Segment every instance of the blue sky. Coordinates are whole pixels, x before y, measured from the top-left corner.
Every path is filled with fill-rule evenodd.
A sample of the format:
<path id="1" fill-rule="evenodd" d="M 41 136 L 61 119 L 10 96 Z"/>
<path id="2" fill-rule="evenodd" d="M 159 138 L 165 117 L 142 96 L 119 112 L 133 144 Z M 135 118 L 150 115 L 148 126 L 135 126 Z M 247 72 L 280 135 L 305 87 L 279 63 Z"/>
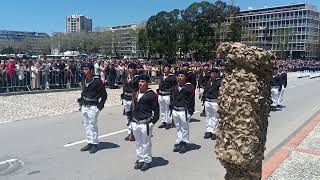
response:
<path id="1" fill-rule="evenodd" d="M 1 19 L 0 24 L 0 30 L 15 30 L 28 31 L 45 32 L 49 33 L 54 32 L 65 32 L 65 17 L 76 13 L 91 17 L 93 20 L 93 27 L 102 26 L 109 26 L 141 22 L 146 20 L 151 16 L 162 10 L 169 11 L 176 8 L 183 9 L 187 7 L 194 2 L 199 2 L 202 0 L 49 0 L 6 0 L 1 2 L 1 6 L 0 15 Z M 294 3 L 309 3 L 315 5 L 320 9 L 320 0 L 235 0 L 236 5 L 240 6 L 241 10 L 246 10 L 250 7 L 257 8 L 269 7 Z M 215 0 L 209 0 L 209 2 L 215 2 Z M 229 2 L 229 0 L 224 1 Z"/>

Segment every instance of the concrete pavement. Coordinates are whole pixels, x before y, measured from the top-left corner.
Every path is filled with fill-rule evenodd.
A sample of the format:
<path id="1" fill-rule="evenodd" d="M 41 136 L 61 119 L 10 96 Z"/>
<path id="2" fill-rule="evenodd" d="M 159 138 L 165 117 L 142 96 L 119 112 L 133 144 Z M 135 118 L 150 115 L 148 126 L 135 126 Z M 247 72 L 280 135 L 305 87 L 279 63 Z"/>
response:
<path id="1" fill-rule="evenodd" d="M 300 129 L 295 134 L 289 141 L 279 149 L 272 156 L 264 165 L 263 176 L 263 180 L 267 179 L 270 180 L 297 180 L 304 179 L 313 180 L 320 179 L 320 166 L 319 162 L 320 158 L 320 110 L 309 122 Z"/>
<path id="2" fill-rule="evenodd" d="M 223 179 L 225 170 L 216 159 L 214 152 L 214 141 L 203 139 L 205 123 L 204 118 L 199 117 L 199 113 L 194 114 L 190 127 L 190 138 L 192 150 L 183 155 L 172 152 L 173 145 L 175 141 L 175 129 L 166 130 L 153 128 L 154 135 L 152 139 L 153 145 L 153 168 L 146 172 L 137 171 L 132 168 L 136 159 L 135 154 L 135 143 L 125 142 L 123 139 L 127 133 L 120 131 L 126 128 L 121 106 L 114 106 L 104 109 L 99 115 L 99 135 L 109 135 L 100 139 L 101 150 L 93 155 L 78 150 L 86 143 L 81 143 L 66 147 L 64 146 L 84 140 L 84 130 L 81 123 L 81 114 L 77 112 L 53 116 L 48 116 L 2 124 L 0 124 L 0 161 L 7 163 L 0 165 L 0 179 L 30 179 L 34 180 L 53 179 L 59 180 L 64 179 L 109 179 L 114 180 L 139 179 L 173 179 L 177 180 L 184 179 L 218 180 Z M 298 129 L 304 126 L 307 122 L 320 108 L 320 97 L 319 93 L 320 85 L 320 79 L 297 79 L 291 76 L 285 94 L 285 107 L 282 111 L 272 112 L 269 121 L 268 136 L 266 147 L 266 162 L 295 134 Z M 200 110 L 199 101 L 195 109 Z"/>

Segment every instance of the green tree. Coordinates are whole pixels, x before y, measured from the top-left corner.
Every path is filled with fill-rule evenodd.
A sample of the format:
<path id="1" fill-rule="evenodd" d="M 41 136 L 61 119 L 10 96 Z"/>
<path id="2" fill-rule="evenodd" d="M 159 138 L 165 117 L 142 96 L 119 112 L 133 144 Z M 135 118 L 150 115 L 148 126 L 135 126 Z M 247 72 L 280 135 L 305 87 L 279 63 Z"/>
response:
<path id="1" fill-rule="evenodd" d="M 148 49 L 148 38 L 147 34 L 146 29 L 143 28 L 139 30 L 138 35 L 138 49 L 141 50 L 142 56 L 142 57 L 146 57 L 146 56 Z"/>
<path id="2" fill-rule="evenodd" d="M 238 42 L 240 41 L 242 36 L 242 31 L 243 23 L 240 19 L 234 18 L 236 19 L 233 19 L 231 23 L 229 28 L 229 32 L 227 34 L 229 40 L 233 42 Z"/>
<path id="3" fill-rule="evenodd" d="M 192 39 L 193 33 L 193 28 L 191 24 L 191 23 L 182 20 L 180 21 L 179 22 L 177 27 L 179 36 L 178 44 L 178 47 L 180 51 L 180 53 L 183 52 L 185 56 L 189 53 L 190 53 L 192 49 L 191 46 Z M 182 15 L 185 12 L 181 12 Z M 180 56 L 181 58 L 181 53 Z"/>
<path id="4" fill-rule="evenodd" d="M 181 52 L 185 55 L 191 53 L 197 58 L 213 58 L 215 50 L 226 34 L 223 26 L 226 22 L 227 18 L 236 16 L 240 9 L 237 6 L 229 5 L 222 1 L 218 1 L 214 3 L 211 3 L 207 1 L 193 3 L 184 10 L 180 10 L 176 9 L 170 12 L 162 11 L 153 16 L 150 17 L 147 22 L 146 29 L 149 42 L 149 46 L 151 54 L 157 54 L 161 57 L 165 56 L 170 57 L 176 57 L 176 52 L 179 51 L 181 56 Z M 237 26 L 241 23 L 237 20 L 231 25 L 230 39 L 237 40 L 235 39 L 240 39 L 242 26 Z"/>
<path id="5" fill-rule="evenodd" d="M 4 47 L 1 51 L 1 54 L 14 54 L 15 52 L 15 50 L 10 46 L 5 48 Z"/>
<path id="6" fill-rule="evenodd" d="M 203 2 L 191 4 L 184 12 L 182 15 L 182 19 L 193 27 L 192 32 L 192 40 L 190 44 L 196 58 L 199 59 L 212 57 L 212 53 L 215 46 L 215 33 L 214 24 L 216 20 L 215 13 L 215 5 L 206 1 Z"/>
<path id="7" fill-rule="evenodd" d="M 276 46 L 274 50 L 277 50 L 278 52 L 278 56 L 284 59 L 288 57 L 291 50 L 291 47 L 289 43 L 293 36 L 294 29 L 292 28 L 285 28 L 281 29 L 278 29 L 273 33 L 272 40 L 271 40 Z"/>
<path id="8" fill-rule="evenodd" d="M 176 9 L 170 12 L 162 11 L 160 12 L 156 15 L 149 18 L 146 25 L 147 34 L 149 39 L 150 44 L 150 50 L 152 53 L 156 53 L 160 55 L 160 57 L 175 57 L 176 55 L 177 49 L 178 33 L 177 26 L 179 22 L 179 20 L 180 10 Z"/>

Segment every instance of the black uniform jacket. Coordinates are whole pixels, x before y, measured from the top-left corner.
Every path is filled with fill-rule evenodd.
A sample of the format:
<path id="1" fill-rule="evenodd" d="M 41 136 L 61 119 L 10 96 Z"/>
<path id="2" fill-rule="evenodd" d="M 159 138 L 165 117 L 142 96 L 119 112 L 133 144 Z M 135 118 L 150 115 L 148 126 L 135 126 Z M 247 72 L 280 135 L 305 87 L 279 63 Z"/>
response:
<path id="1" fill-rule="evenodd" d="M 89 82 L 85 80 L 82 83 L 81 103 L 81 104 L 86 105 L 97 105 L 97 107 L 101 110 L 103 109 L 105 102 L 107 99 L 107 93 L 105 87 L 105 83 L 97 76 L 96 76 Z"/>
<path id="2" fill-rule="evenodd" d="M 284 87 L 285 89 L 287 86 L 287 73 L 283 72 L 280 74 L 281 79 L 281 83 Z"/>
<path id="3" fill-rule="evenodd" d="M 203 100 L 205 101 L 207 99 L 217 99 L 219 95 L 219 89 L 221 85 L 221 80 L 222 79 L 218 78 L 214 80 L 209 80 L 206 85 L 204 89 Z"/>
<path id="4" fill-rule="evenodd" d="M 165 95 L 160 92 L 161 91 L 165 92 L 169 92 L 171 93 L 174 87 L 175 85 L 176 87 L 177 82 L 175 77 L 174 74 L 169 74 L 164 80 L 164 76 L 163 74 L 160 78 L 160 82 L 158 94 L 161 95 Z"/>
<path id="5" fill-rule="evenodd" d="M 210 78 L 210 73 L 205 73 L 204 75 L 203 71 L 199 76 L 198 81 L 198 88 L 205 88 L 205 87 L 207 83 Z"/>
<path id="6" fill-rule="evenodd" d="M 134 75 L 132 79 L 130 80 L 129 81 L 128 76 L 127 74 L 124 78 L 123 83 L 123 94 L 121 95 L 121 99 L 130 100 L 132 99 L 132 93 L 136 92 L 137 90 L 138 92 L 138 85 L 139 81 L 138 79 L 139 75 Z"/>
<path id="7" fill-rule="evenodd" d="M 274 76 L 272 81 L 271 86 L 278 86 L 279 87 L 278 91 L 281 91 L 282 87 L 282 82 L 280 74 L 278 74 Z"/>
<path id="8" fill-rule="evenodd" d="M 191 71 L 188 71 L 188 75 L 187 76 L 188 82 L 190 82 L 194 87 L 195 89 L 197 84 L 197 79 L 196 74 Z"/>
<path id="9" fill-rule="evenodd" d="M 188 113 L 192 115 L 194 111 L 194 103 L 195 103 L 193 98 L 194 96 L 194 89 L 192 84 L 191 83 L 187 83 L 181 88 L 183 89 L 179 90 L 179 85 L 177 85 L 174 87 L 170 105 L 170 108 L 173 109 L 176 107 L 181 107 L 185 108 L 188 112 Z"/>
<path id="10" fill-rule="evenodd" d="M 144 93 L 142 97 L 138 100 L 138 91 L 137 94 L 133 99 L 133 102 L 131 107 L 132 111 L 133 122 L 134 121 L 142 121 L 151 117 L 150 122 L 152 122 L 154 125 L 159 119 L 159 110 L 158 97 L 156 93 L 153 90 L 149 89 Z"/>

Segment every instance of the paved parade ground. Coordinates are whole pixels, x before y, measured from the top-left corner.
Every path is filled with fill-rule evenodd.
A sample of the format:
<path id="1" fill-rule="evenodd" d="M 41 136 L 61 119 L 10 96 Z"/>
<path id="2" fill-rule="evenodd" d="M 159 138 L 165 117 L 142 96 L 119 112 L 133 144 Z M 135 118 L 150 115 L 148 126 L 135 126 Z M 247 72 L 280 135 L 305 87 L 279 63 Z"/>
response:
<path id="1" fill-rule="evenodd" d="M 218 180 L 223 179 L 225 171 L 216 158 L 214 151 L 214 141 L 203 139 L 205 124 L 205 119 L 199 116 L 201 102 L 197 101 L 196 110 L 190 125 L 190 151 L 184 154 L 174 153 L 172 149 L 176 138 L 176 129 L 169 130 L 154 128 L 152 141 L 153 145 L 153 157 L 152 168 L 146 172 L 137 171 L 133 169 L 136 158 L 135 143 L 123 141 L 126 134 L 126 121 L 122 114 L 119 98 L 120 90 L 112 90 L 112 92 L 108 89 L 109 98 L 106 106 L 100 114 L 99 119 L 100 151 L 93 155 L 86 152 L 80 152 L 80 148 L 86 144 L 84 140 L 85 134 L 81 123 L 82 117 L 81 112 L 75 112 L 77 106 L 74 99 L 80 94 L 74 94 L 68 98 L 62 93 L 56 94 L 52 93 L 48 96 L 54 103 L 45 100 L 46 94 L 36 95 L 35 101 L 43 100 L 43 107 L 38 109 L 37 113 L 32 113 L 33 95 L 24 95 L 15 101 L 20 105 L 12 106 L 13 97 L 0 97 L 1 106 L 0 129 L 0 179 L 43 180 L 47 179 L 54 180 L 110 180 L 132 180 L 137 179 L 144 180 L 156 180 L 160 179 L 175 180 Z M 314 79 L 298 79 L 291 72 L 288 76 L 288 86 L 285 92 L 284 101 L 285 107 L 280 111 L 270 113 L 267 141 L 265 155 L 265 160 L 264 175 L 272 179 L 300 179 L 306 177 L 314 178 L 320 174 L 320 163 L 307 164 L 313 168 L 313 174 L 306 176 L 290 176 L 295 172 L 287 173 L 295 169 L 292 165 L 298 166 L 301 160 L 312 159 L 318 162 L 319 156 L 308 154 L 306 149 L 312 150 L 320 154 L 316 149 L 320 145 L 319 140 L 313 137 L 320 137 L 317 115 L 320 109 L 320 78 Z M 299 149 L 304 149 L 304 151 L 295 151 L 285 156 L 278 155 L 284 150 L 292 150 L 288 146 L 291 142 L 297 143 L 294 148 Z M 269 163 L 272 158 L 280 162 L 273 165 Z M 10 113 L 6 109 L 9 105 Z M 81 93 L 76 91 L 71 93 Z M 159 121 L 156 126 L 160 125 Z"/>

